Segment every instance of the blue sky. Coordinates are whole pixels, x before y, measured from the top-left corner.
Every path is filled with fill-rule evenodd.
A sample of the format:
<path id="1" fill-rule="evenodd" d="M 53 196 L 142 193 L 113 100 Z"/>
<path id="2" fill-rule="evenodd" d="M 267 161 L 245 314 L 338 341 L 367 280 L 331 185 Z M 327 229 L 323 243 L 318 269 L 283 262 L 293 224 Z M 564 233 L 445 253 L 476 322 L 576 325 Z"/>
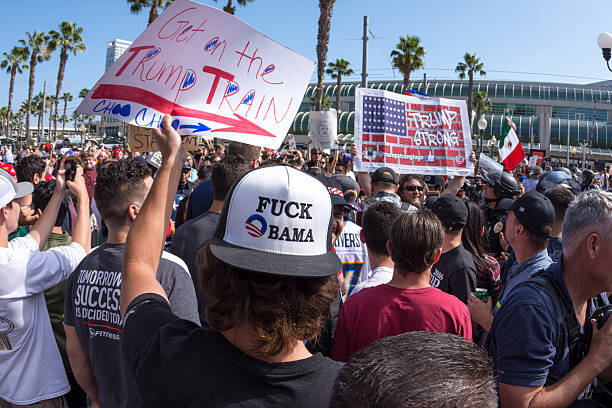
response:
<path id="1" fill-rule="evenodd" d="M 457 78 L 453 69 L 466 51 L 476 52 L 484 63 L 489 79 L 541 81 L 584 84 L 612 78 L 612 73 L 607 70 L 596 42 L 599 33 L 612 30 L 612 2 L 601 0 L 582 2 L 566 0 L 463 1 L 457 0 L 419 1 L 407 0 L 336 0 L 327 61 L 342 58 L 349 60 L 356 73 L 352 80 L 360 80 L 362 23 L 364 14 L 370 16 L 370 29 L 375 38 L 370 41 L 369 80 L 401 78 L 400 73 L 392 71 L 389 55 L 400 35 L 418 35 L 426 51 L 425 69 L 413 73 L 412 78 L 421 78 L 424 71 L 430 79 Z M 91 88 L 104 71 L 106 43 L 116 38 L 134 40 L 146 27 L 148 12 L 132 15 L 125 0 L 96 1 L 92 0 L 22 0 L 18 2 L 4 0 L 2 6 L 3 27 L 0 39 L 0 51 L 9 51 L 27 31 L 56 29 L 61 20 L 73 21 L 84 27 L 85 53 L 69 57 L 62 92 L 71 92 L 75 97 L 81 88 Z M 237 16 L 272 38 L 316 61 L 316 36 L 319 11 L 317 0 L 257 0 L 244 8 L 237 6 Z M 47 91 L 54 94 L 59 60 L 57 55 L 37 67 L 35 94 L 43 89 L 43 80 L 47 80 Z M 16 78 L 13 106 L 18 106 L 27 96 L 28 76 L 26 72 Z M 9 74 L 0 75 L 0 107 L 8 103 Z M 226 1 L 199 0 L 205 4 L 222 7 Z M 79 99 L 75 98 L 68 109 L 69 113 L 78 105 Z"/>

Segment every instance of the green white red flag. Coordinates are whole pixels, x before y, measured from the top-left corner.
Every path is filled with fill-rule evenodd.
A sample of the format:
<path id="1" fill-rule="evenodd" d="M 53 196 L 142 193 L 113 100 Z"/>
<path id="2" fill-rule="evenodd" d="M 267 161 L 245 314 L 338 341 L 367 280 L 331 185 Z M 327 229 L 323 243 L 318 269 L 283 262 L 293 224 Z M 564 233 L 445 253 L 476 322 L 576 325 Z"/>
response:
<path id="1" fill-rule="evenodd" d="M 502 134 L 499 143 L 499 154 L 507 170 L 510 171 L 516 167 L 526 156 L 518 138 L 516 134 L 516 126 L 507 115 L 502 128 Z"/>

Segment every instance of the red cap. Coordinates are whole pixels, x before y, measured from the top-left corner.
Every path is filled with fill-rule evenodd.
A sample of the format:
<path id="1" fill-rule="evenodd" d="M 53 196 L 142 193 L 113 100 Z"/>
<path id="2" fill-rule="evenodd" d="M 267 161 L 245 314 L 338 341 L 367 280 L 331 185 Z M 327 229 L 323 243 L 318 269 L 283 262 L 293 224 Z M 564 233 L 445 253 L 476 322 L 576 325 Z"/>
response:
<path id="1" fill-rule="evenodd" d="M 44 147 L 45 151 L 49 152 L 51 147 L 52 146 L 48 143 L 44 145 Z"/>
<path id="2" fill-rule="evenodd" d="M 117 148 L 112 151 L 112 155 L 114 155 L 119 153 L 122 151 L 118 148 Z"/>
<path id="3" fill-rule="evenodd" d="M 45 174 L 45 181 L 49 181 L 54 179 L 52 175 L 50 174 Z"/>
<path id="4" fill-rule="evenodd" d="M 4 163 L 5 164 L 1 164 L 0 167 L 9 173 L 11 177 L 16 177 L 16 171 L 14 167 L 12 165 Z"/>

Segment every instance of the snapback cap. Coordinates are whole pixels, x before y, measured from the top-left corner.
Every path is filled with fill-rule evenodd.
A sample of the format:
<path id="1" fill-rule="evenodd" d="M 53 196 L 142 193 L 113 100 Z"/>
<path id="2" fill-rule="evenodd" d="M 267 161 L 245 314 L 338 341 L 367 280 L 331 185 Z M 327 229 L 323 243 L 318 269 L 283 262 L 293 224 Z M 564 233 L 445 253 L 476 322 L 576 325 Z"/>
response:
<path id="1" fill-rule="evenodd" d="M 464 199 L 460 198 L 455 195 L 448 194 L 439 196 L 431 206 L 431 210 L 440 220 L 445 229 L 450 230 L 458 230 L 464 227 L 467 222 L 468 215 L 468 211 L 466 203 Z"/>
<path id="2" fill-rule="evenodd" d="M 499 204 L 500 208 L 513 212 L 520 224 L 536 236 L 543 238 L 550 238 L 549 234 L 544 232 L 544 228 L 548 226 L 552 229 L 555 215 L 555 210 L 551 201 L 544 195 L 537 191 L 531 191 L 514 200 L 505 198 L 501 200 Z"/>
<path id="3" fill-rule="evenodd" d="M 396 185 L 400 183 L 397 175 L 394 170 L 388 167 L 380 167 L 375 170 L 371 177 L 371 182 L 384 182 L 396 184 Z"/>
<path id="4" fill-rule="evenodd" d="M 210 240 L 210 248 L 213 255 L 231 266 L 249 271 L 273 275 L 311 278 L 335 275 L 341 268 L 341 262 L 333 250 L 331 239 L 332 227 L 332 202 L 327 187 L 312 176 L 287 166 L 271 166 L 253 170 L 242 177 L 228 193 L 214 237 Z"/>
<path id="5" fill-rule="evenodd" d="M 3 207 L 9 203 L 14 199 L 23 197 L 33 192 L 33 185 L 29 182 L 24 182 L 16 183 L 12 176 L 4 169 L 0 169 L 0 207 Z"/>
<path id="6" fill-rule="evenodd" d="M 423 179 L 426 184 L 430 186 L 435 186 L 444 187 L 445 183 L 444 177 L 440 175 L 425 175 Z"/>

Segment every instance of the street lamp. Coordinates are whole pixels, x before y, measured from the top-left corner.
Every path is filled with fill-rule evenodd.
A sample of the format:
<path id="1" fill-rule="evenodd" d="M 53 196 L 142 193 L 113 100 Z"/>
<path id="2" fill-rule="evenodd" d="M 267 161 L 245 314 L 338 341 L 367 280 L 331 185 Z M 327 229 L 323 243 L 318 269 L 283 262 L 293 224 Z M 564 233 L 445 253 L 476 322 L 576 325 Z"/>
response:
<path id="1" fill-rule="evenodd" d="M 599 46 L 602 50 L 603 57 L 607 64 L 608 70 L 612 71 L 610 67 L 609 63 L 612 53 L 611 54 L 612 44 L 612 34 L 608 33 L 609 32 L 604 32 L 599 35 L 597 40 Z"/>
<path id="2" fill-rule="evenodd" d="M 497 141 L 497 140 L 494 135 L 493 135 L 490 140 L 491 149 L 490 151 L 490 155 L 493 156 L 494 146 L 496 145 Z"/>
<path id="3" fill-rule="evenodd" d="M 486 129 L 487 125 L 487 122 L 484 116 L 481 116 L 477 123 L 477 126 L 479 130 L 479 139 L 480 147 L 479 151 L 482 153 L 483 148 L 482 137 L 482 132 Z"/>
<path id="4" fill-rule="evenodd" d="M 79 126 L 80 136 L 80 141 L 81 147 L 83 144 L 83 135 L 86 129 L 82 123 L 80 127 Z"/>

